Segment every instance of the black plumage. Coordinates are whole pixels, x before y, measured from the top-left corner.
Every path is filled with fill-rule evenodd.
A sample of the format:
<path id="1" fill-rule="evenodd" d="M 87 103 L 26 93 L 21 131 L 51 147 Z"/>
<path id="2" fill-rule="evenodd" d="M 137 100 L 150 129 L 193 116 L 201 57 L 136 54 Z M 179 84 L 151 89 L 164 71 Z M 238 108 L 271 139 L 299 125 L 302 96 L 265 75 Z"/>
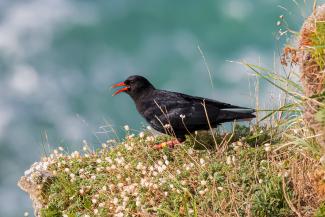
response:
<path id="1" fill-rule="evenodd" d="M 138 111 L 154 129 L 162 133 L 170 134 L 176 137 L 180 142 L 185 140 L 185 135 L 200 130 L 205 130 L 209 129 L 209 123 L 212 128 L 216 128 L 219 124 L 236 120 L 243 120 L 255 118 L 254 114 L 255 110 L 249 108 L 237 106 L 205 98 L 192 96 L 180 93 L 156 89 L 147 79 L 141 76 L 136 75 L 128 77 L 125 81 L 112 86 L 114 87 L 121 86 L 125 88 L 123 88 L 115 92 L 114 96 L 119 93 L 124 92 L 131 96 L 135 103 Z"/>

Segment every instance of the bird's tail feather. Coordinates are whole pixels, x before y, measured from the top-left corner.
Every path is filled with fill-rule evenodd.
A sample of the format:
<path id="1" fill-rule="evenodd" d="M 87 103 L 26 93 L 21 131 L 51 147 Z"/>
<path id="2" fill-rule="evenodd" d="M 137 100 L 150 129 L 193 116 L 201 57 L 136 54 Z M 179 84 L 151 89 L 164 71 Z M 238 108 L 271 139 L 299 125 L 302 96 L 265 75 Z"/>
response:
<path id="1" fill-rule="evenodd" d="M 256 111 L 253 109 L 222 109 L 219 114 L 218 117 L 218 122 L 224 122 L 236 120 L 250 120 L 256 117 L 253 113 Z"/>

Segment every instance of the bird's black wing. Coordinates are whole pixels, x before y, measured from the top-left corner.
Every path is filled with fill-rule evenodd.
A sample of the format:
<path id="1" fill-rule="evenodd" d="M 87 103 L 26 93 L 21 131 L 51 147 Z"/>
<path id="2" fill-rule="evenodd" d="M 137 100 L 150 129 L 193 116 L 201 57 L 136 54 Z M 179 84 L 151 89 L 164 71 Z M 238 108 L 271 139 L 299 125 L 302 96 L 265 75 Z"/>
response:
<path id="1" fill-rule="evenodd" d="M 191 101 L 197 101 L 205 104 L 206 105 L 213 106 L 220 109 L 250 109 L 251 111 L 251 108 L 243 107 L 234 105 L 227 103 L 222 102 L 215 100 L 210 99 L 201 97 L 187 95 L 187 94 L 173 92 L 176 94 L 180 97 L 181 97 L 186 100 Z"/>
<path id="2" fill-rule="evenodd" d="M 163 125 L 170 124 L 176 132 L 187 133 L 187 131 L 203 130 L 209 128 L 208 119 L 212 127 L 216 127 L 217 124 L 224 122 L 255 117 L 252 113 L 256 110 L 233 105 L 213 100 L 200 97 L 195 97 L 181 93 L 165 91 L 157 91 L 154 98 L 156 106 L 158 106 L 160 110 L 156 110 L 156 118 L 155 123 L 156 127 L 160 127 L 160 131 L 165 130 L 161 128 Z"/>

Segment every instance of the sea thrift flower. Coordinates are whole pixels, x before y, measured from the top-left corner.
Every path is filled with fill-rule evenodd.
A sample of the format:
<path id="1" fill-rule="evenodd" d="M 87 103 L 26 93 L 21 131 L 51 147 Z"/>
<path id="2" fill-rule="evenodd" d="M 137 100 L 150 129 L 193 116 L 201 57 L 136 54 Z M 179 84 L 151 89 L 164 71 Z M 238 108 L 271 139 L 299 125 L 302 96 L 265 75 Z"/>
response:
<path id="1" fill-rule="evenodd" d="M 144 136 L 144 132 L 140 132 L 139 136 L 140 138 L 144 138 L 145 134 Z"/>
<path id="2" fill-rule="evenodd" d="M 201 185 L 203 185 L 203 186 L 207 184 L 207 181 L 203 180 L 201 181 Z"/>
<path id="3" fill-rule="evenodd" d="M 232 159 L 231 159 L 234 164 L 236 161 L 236 160 L 235 156 L 232 156 Z"/>
<path id="4" fill-rule="evenodd" d="M 264 150 L 267 152 L 271 151 L 270 143 L 266 143 L 265 145 L 264 143 Z"/>
<path id="5" fill-rule="evenodd" d="M 201 196 L 205 194 L 205 191 L 204 190 L 200 190 L 199 193 Z"/>

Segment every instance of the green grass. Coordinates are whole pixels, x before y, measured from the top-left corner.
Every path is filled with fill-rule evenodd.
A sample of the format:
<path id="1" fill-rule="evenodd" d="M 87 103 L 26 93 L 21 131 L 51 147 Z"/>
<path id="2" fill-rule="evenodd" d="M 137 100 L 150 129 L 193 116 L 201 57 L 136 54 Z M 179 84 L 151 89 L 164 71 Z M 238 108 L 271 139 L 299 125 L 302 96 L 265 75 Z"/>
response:
<path id="1" fill-rule="evenodd" d="M 311 50 L 312 57 L 316 62 L 322 71 L 323 70 L 325 69 L 325 21 L 316 21 L 316 29 L 315 33 L 311 36 L 312 45 Z"/>
<path id="2" fill-rule="evenodd" d="M 311 55 L 312 57 L 316 62 L 320 69 L 320 70 L 324 70 L 325 68 L 325 21 L 316 21 L 316 29 L 315 33 L 311 36 L 312 43 L 312 47 L 310 49 Z M 325 90 L 321 90 L 323 91 L 319 94 L 315 96 L 312 97 L 316 99 L 321 103 L 320 104 L 316 116 L 317 121 L 323 126 L 325 126 Z M 325 86 L 325 80 L 322 82 L 324 82 L 323 86 Z"/>
<path id="3" fill-rule="evenodd" d="M 188 139 L 184 145 L 177 146 L 174 150 L 165 149 L 158 151 L 153 149 L 150 132 L 146 132 L 144 137 L 134 136 L 119 144 L 103 144 L 104 148 L 94 151 L 87 150 L 81 154 L 76 152 L 71 154 L 55 151 L 52 156 L 43 160 L 51 162 L 49 170 L 55 177 L 43 193 L 44 208 L 40 211 L 42 217 L 67 216 L 112 216 L 116 215 L 133 216 L 146 216 L 150 215 L 167 216 L 212 216 L 216 214 L 223 216 L 295 216 L 287 200 L 303 214 L 315 209 L 317 204 L 308 197 L 312 192 L 308 192 L 310 183 L 306 181 L 302 186 L 296 187 L 297 182 L 314 166 L 309 152 L 299 148 L 286 147 L 276 150 L 280 146 L 270 145 L 277 142 L 279 138 L 272 139 L 265 137 L 266 141 L 259 141 L 261 145 L 253 148 L 246 140 L 257 132 L 247 127 L 238 126 L 233 129 L 236 134 L 217 134 L 218 138 L 224 137 L 230 142 L 220 143 L 216 150 L 212 149 L 196 149 L 196 143 L 207 143 L 212 140 L 206 133 L 198 134 L 196 140 Z M 167 140 L 166 136 L 155 137 L 155 142 Z M 301 168 L 299 164 L 309 165 Z M 265 129 L 267 133 L 271 129 Z M 294 170 L 299 167 L 299 171 Z"/>

